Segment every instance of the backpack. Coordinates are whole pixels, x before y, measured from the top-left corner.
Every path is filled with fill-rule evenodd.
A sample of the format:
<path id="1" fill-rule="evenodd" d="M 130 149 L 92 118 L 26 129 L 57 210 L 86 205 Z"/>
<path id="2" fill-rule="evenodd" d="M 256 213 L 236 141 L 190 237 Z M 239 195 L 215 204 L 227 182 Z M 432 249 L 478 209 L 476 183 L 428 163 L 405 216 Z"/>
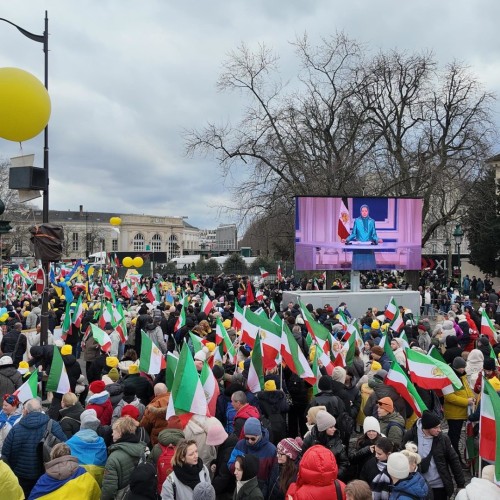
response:
<path id="1" fill-rule="evenodd" d="M 40 458 L 44 463 L 50 462 L 50 453 L 53 447 L 57 444 L 63 442 L 52 433 L 52 426 L 53 420 L 49 419 L 47 426 L 43 435 L 41 439 L 38 444 L 38 450 Z"/>
<path id="2" fill-rule="evenodd" d="M 171 444 L 167 446 L 162 445 L 158 443 L 161 449 L 161 453 L 157 461 L 157 490 L 160 494 L 162 486 L 168 475 L 172 472 L 173 468 L 171 462 L 175 452 L 176 447 Z"/>
<path id="3" fill-rule="evenodd" d="M 153 463 L 148 461 L 144 461 L 146 462 L 141 463 L 135 468 L 131 474 L 130 479 L 129 489 L 125 498 L 126 500 L 136 498 L 136 495 L 142 492 L 137 490 L 140 489 L 145 480 L 149 483 L 153 483 L 155 490 L 161 490 L 162 483 L 158 483 L 157 471 Z M 133 486 L 130 486 L 131 485 L 136 482 L 139 483 Z"/>
<path id="4" fill-rule="evenodd" d="M 130 480 L 128 484 L 122 488 L 117 491 L 114 498 L 116 500 L 126 500 L 131 493 L 130 484 Z M 133 471 L 140 469 L 144 474 L 144 468 L 147 464 L 147 456 L 149 453 L 149 449 L 145 448 L 139 459 L 137 464 Z M 133 477 L 131 475 L 130 479 Z"/>
<path id="5" fill-rule="evenodd" d="M 336 427 L 338 428 L 342 441 L 348 440 L 352 434 L 355 428 L 355 421 L 353 417 L 346 411 L 337 417 Z"/>
<path id="6" fill-rule="evenodd" d="M 268 430 L 269 434 L 269 441 L 276 445 L 283 439 L 287 436 L 286 421 L 284 417 L 281 413 L 272 412 L 270 406 L 268 402 L 260 400 L 259 403 L 262 410 L 262 414 L 261 421 L 263 426 Z"/>
<path id="7" fill-rule="evenodd" d="M 403 436 L 406 430 L 404 426 L 398 422 L 394 421 L 390 421 L 388 424 L 385 432 L 387 437 L 389 434 L 389 430 L 393 427 L 395 426 L 401 430 Z"/>

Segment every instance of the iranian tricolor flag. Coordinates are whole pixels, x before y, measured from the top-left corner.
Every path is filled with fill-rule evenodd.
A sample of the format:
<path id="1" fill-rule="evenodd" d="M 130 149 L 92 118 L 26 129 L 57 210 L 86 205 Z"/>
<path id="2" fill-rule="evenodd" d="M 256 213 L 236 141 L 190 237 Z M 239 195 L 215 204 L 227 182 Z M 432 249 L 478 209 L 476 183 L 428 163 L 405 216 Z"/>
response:
<path id="1" fill-rule="evenodd" d="M 318 383 L 318 382 L 322 375 L 320 368 L 320 362 L 319 364 L 320 359 L 321 349 L 319 349 L 317 345 L 315 346 L 314 347 L 315 351 L 314 352 L 314 356 L 312 366 L 312 372 L 316 379 L 316 383 L 313 386 L 313 395 L 315 395 L 319 392 Z"/>
<path id="2" fill-rule="evenodd" d="M 120 337 L 122 343 L 125 343 L 128 337 L 127 326 L 125 315 L 123 308 L 120 302 L 116 302 L 116 310 L 120 316 L 121 318 L 115 326 L 116 331 L 119 333 Z"/>
<path id="3" fill-rule="evenodd" d="M 104 279 L 103 282 L 103 289 L 104 297 L 110 300 L 112 300 L 113 293 L 112 288 L 110 284 L 107 279 Z"/>
<path id="4" fill-rule="evenodd" d="M 282 322 L 282 335 L 281 354 L 284 361 L 291 371 L 308 382 L 311 386 L 316 383 L 316 378 L 311 369 L 306 358 L 303 353 L 288 326 Z"/>
<path id="5" fill-rule="evenodd" d="M 70 384 L 66 369 L 62 357 L 58 348 L 54 346 L 52 361 L 48 378 L 46 388 L 47 391 L 54 392 L 61 394 L 65 394 L 70 391 Z"/>
<path id="6" fill-rule="evenodd" d="M 416 389 L 403 370 L 397 362 L 392 362 L 392 366 L 384 380 L 384 384 L 391 386 L 405 399 L 419 417 L 421 417 L 423 411 L 428 409 L 418 393 Z"/>
<path id="7" fill-rule="evenodd" d="M 269 272 L 266 271 L 265 268 L 261 267 L 259 268 L 260 272 L 262 278 L 265 278 L 269 276 Z"/>
<path id="8" fill-rule="evenodd" d="M 223 345 L 223 349 L 224 353 L 228 353 L 232 357 L 236 356 L 236 351 L 226 330 L 219 316 L 216 320 L 216 345 Z"/>
<path id="9" fill-rule="evenodd" d="M 71 322 L 74 324 L 76 328 L 80 328 L 84 313 L 84 310 L 82 300 L 82 294 L 80 294 L 75 308 L 73 314 Z"/>
<path id="10" fill-rule="evenodd" d="M 208 364 L 204 361 L 203 367 L 200 374 L 200 378 L 205 395 L 210 416 L 215 416 L 217 399 L 220 393 L 219 385 L 213 373 Z"/>
<path id="11" fill-rule="evenodd" d="M 101 347 L 104 352 L 109 352 L 111 345 L 111 340 L 108 334 L 96 325 L 91 323 L 90 326 L 92 335 L 94 339 Z"/>
<path id="12" fill-rule="evenodd" d="M 483 309 L 481 319 L 481 334 L 486 335 L 489 339 L 492 346 L 496 344 L 495 335 L 496 337 L 496 331 L 493 324 L 491 320 Z"/>
<path id="13" fill-rule="evenodd" d="M 33 371 L 27 381 L 22 384 L 14 393 L 18 398 L 21 403 L 23 403 L 38 396 L 38 371 Z"/>
<path id="14" fill-rule="evenodd" d="M 349 229 L 350 217 L 349 212 L 346 205 L 346 203 L 343 198 L 340 202 L 338 221 L 337 232 L 339 239 L 346 239 L 350 233 Z"/>
<path id="15" fill-rule="evenodd" d="M 300 307 L 302 316 L 304 320 L 306 327 L 312 338 L 319 342 L 321 342 L 321 346 L 323 346 L 325 342 L 329 341 L 331 336 L 329 330 L 321 324 L 317 322 L 310 312 L 302 302 L 299 302 Z"/>
<path id="16" fill-rule="evenodd" d="M 186 311 L 189 303 L 188 301 L 188 297 L 187 295 L 183 297 L 183 302 L 179 317 L 176 322 L 174 327 L 174 331 L 176 331 L 183 327 L 186 323 Z"/>
<path id="17" fill-rule="evenodd" d="M 404 325 L 403 319 L 401 313 L 397 304 L 393 296 L 391 298 L 388 305 L 384 313 L 385 317 L 390 321 L 389 329 L 390 328 L 394 331 L 398 332 Z"/>
<path id="18" fill-rule="evenodd" d="M 278 282 L 281 282 L 282 280 L 282 273 L 280 264 L 278 264 L 277 271 L 277 278 Z"/>
<path id="19" fill-rule="evenodd" d="M 264 389 L 264 381 L 263 362 L 262 364 L 263 356 L 262 349 L 260 339 L 260 335 L 257 333 L 251 356 L 251 360 L 249 370 L 248 378 L 247 382 L 249 389 L 252 393 L 256 393 Z"/>
<path id="20" fill-rule="evenodd" d="M 442 389 L 448 387 L 451 383 L 456 391 L 464 386 L 450 366 L 419 352 L 407 348 L 406 352 L 408 367 L 410 373 L 410 377 L 413 383 L 424 389 Z"/>
<path id="21" fill-rule="evenodd" d="M 174 415 L 180 415 L 188 413 L 206 416 L 207 412 L 207 403 L 202 385 L 192 356 L 187 343 L 184 342 L 177 365 L 166 415 L 166 419 Z"/>
<path id="22" fill-rule="evenodd" d="M 129 283 L 126 279 L 123 283 L 122 281 L 120 288 L 121 294 L 124 298 L 129 299 L 132 297 L 133 293 Z"/>
<path id="23" fill-rule="evenodd" d="M 106 301 L 102 301 L 101 304 L 100 314 L 98 323 L 100 328 L 104 329 L 106 323 L 113 323 L 113 310 L 110 302 Z"/>
<path id="24" fill-rule="evenodd" d="M 191 284 L 194 286 L 199 283 L 200 280 L 198 278 L 194 273 L 191 273 L 190 276 Z"/>
<path id="25" fill-rule="evenodd" d="M 166 379 L 165 381 L 168 391 L 171 392 L 173 385 L 174 377 L 179 358 L 171 352 L 167 352 L 166 361 Z"/>
<path id="26" fill-rule="evenodd" d="M 141 342 L 140 367 L 140 371 L 153 375 L 157 375 L 160 371 L 166 367 L 166 361 L 161 351 L 146 333 L 141 330 Z"/>
<path id="27" fill-rule="evenodd" d="M 212 302 L 206 294 L 204 292 L 203 297 L 203 299 L 201 307 L 201 310 L 208 316 L 212 310 L 213 308 L 213 304 Z"/>
<path id="28" fill-rule="evenodd" d="M 241 330 L 243 322 L 244 314 L 244 308 L 243 308 L 239 305 L 238 301 L 235 301 L 234 312 L 234 314 L 232 322 L 232 327 L 237 331 Z"/>
<path id="29" fill-rule="evenodd" d="M 488 380 L 483 377 L 483 383 L 481 401 L 480 413 L 479 454 L 481 458 L 495 463 L 495 479 L 497 483 L 500 481 L 500 453 L 496 454 L 500 449 L 500 397 L 491 385 Z"/>
<path id="30" fill-rule="evenodd" d="M 62 325 L 62 339 L 65 340 L 71 329 L 71 311 L 70 304 L 71 303 L 67 302 L 65 312 L 64 319 Z"/>
<path id="31" fill-rule="evenodd" d="M 355 354 L 355 350 L 357 342 L 357 334 L 358 334 L 356 325 L 354 323 L 349 323 L 347 327 L 347 331 L 346 335 L 349 334 L 348 338 L 343 347 L 343 351 L 345 352 L 345 362 L 346 366 L 351 366 L 353 363 Z"/>

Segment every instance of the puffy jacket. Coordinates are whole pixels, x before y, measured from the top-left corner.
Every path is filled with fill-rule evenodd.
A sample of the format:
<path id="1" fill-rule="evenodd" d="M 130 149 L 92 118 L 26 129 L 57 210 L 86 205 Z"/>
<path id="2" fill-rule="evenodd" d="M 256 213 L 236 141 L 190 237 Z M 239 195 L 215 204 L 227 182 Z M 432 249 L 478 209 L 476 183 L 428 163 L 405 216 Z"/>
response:
<path id="1" fill-rule="evenodd" d="M 193 415 L 189 420 L 184 429 L 185 440 L 194 440 L 196 443 L 199 457 L 207 467 L 210 466 L 211 462 L 216 458 L 216 450 L 214 446 L 211 446 L 206 443 L 207 437 L 208 421 L 208 417 L 199 415 Z"/>
<path id="2" fill-rule="evenodd" d="M 428 499 L 429 488 L 428 484 L 420 473 L 416 472 L 411 474 L 406 479 L 400 480 L 396 483 L 388 500 L 416 500 L 416 498 L 423 500 Z"/>
<path id="3" fill-rule="evenodd" d="M 6 354 L 10 354 L 15 366 L 18 366 L 19 362 L 22 361 L 25 352 L 27 347 L 27 337 L 23 334 L 17 331 L 13 330 L 4 335 L 1 341 L 0 346 L 2 353 Z M 15 351 L 15 347 L 19 337 L 19 342 Z"/>
<path id="4" fill-rule="evenodd" d="M 136 396 L 139 398 L 144 406 L 147 406 L 150 402 L 154 394 L 153 386 L 147 379 L 139 374 L 133 374 L 127 376 L 124 380 L 124 386 L 130 386 L 134 388 Z"/>
<path id="5" fill-rule="evenodd" d="M 304 438 L 302 449 L 303 453 L 304 453 L 311 447 L 315 445 L 321 445 L 328 449 L 334 454 L 338 470 L 338 477 L 343 480 L 346 475 L 349 464 L 348 457 L 344 446 L 342 443 L 339 433 L 336 431 L 333 436 L 328 436 L 325 431 L 321 432 L 318 430 L 317 425 L 314 425 L 309 433 Z"/>
<path id="6" fill-rule="evenodd" d="M 102 487 L 101 500 L 113 500 L 118 490 L 122 489 L 129 484 L 131 474 L 137 465 L 145 450 L 146 444 L 139 441 L 136 436 L 124 435 L 120 441 L 113 444 L 109 447 L 109 455 L 105 467 Z"/>
<path id="7" fill-rule="evenodd" d="M 444 396 L 444 403 L 443 407 L 445 420 L 467 420 L 468 398 L 475 396 L 469 385 L 466 374 L 461 376 L 456 372 L 463 384 L 462 388 Z"/>
<path id="8" fill-rule="evenodd" d="M 341 399 L 333 394 L 331 391 L 323 391 L 316 394 L 310 401 L 308 409 L 312 407 L 319 406 L 325 406 L 327 411 L 336 418 L 345 411 L 345 406 Z"/>
<path id="9" fill-rule="evenodd" d="M 31 311 L 26 319 L 26 329 L 32 329 L 36 327 L 38 320 L 39 319 L 41 315 L 41 311 L 40 307 L 36 306 Z"/>
<path id="10" fill-rule="evenodd" d="M 463 489 L 459 491 L 455 497 L 455 500 L 484 500 L 497 498 L 500 493 L 500 490 L 498 486 L 492 482 L 486 479 L 478 478 L 473 477 L 470 483 Z"/>
<path id="11" fill-rule="evenodd" d="M 0 459 L 0 476 L 2 479 L 0 483 L 0 498 L 3 498 L 11 500 L 24 500 L 25 496 L 23 491 L 19 483 L 18 479 L 7 464 Z"/>
<path id="12" fill-rule="evenodd" d="M 158 436 L 160 432 L 168 427 L 168 423 L 166 419 L 166 412 L 170 396 L 170 393 L 166 393 L 155 397 L 146 408 L 143 417 L 140 421 L 140 425 L 146 429 L 150 436 L 153 447 L 158 441 Z"/>
<path id="13" fill-rule="evenodd" d="M 15 390 L 21 386 L 23 382 L 22 377 L 15 367 L 11 364 L 12 365 L 4 365 L 0 366 L 0 400 L 3 401 L 3 396 L 6 394 L 12 394 Z"/>
<path id="14" fill-rule="evenodd" d="M 37 449 L 37 445 L 42 438 L 46 429 L 49 419 L 46 414 L 39 412 L 31 412 L 21 418 L 17 424 L 12 428 L 6 438 L 2 448 L 2 456 L 12 469 L 16 476 L 31 480 L 38 479 L 43 472 Z M 53 435 L 63 442 L 67 439 L 58 422 L 53 421 L 51 430 Z"/>
<path id="15" fill-rule="evenodd" d="M 100 421 L 102 425 L 110 425 L 112 417 L 113 411 L 112 405 L 110 399 L 109 393 L 103 391 L 100 393 L 92 394 L 87 402 L 86 409 L 93 409 L 96 411 L 97 417 Z"/>
<path id="16" fill-rule="evenodd" d="M 345 484 L 341 481 L 337 479 L 337 464 L 334 456 L 329 450 L 322 446 L 311 446 L 304 454 L 300 463 L 297 481 L 291 484 L 287 492 L 287 497 L 290 495 L 293 500 L 307 500 L 324 498 L 330 500 L 342 500 L 345 496 Z M 335 480 L 341 491 L 341 498 L 337 496 Z"/>
<path id="17" fill-rule="evenodd" d="M 120 381 L 115 383 L 109 384 L 105 386 L 105 390 L 109 393 L 111 402 L 113 409 L 115 409 L 119 402 L 122 400 L 123 396 L 123 385 Z"/>

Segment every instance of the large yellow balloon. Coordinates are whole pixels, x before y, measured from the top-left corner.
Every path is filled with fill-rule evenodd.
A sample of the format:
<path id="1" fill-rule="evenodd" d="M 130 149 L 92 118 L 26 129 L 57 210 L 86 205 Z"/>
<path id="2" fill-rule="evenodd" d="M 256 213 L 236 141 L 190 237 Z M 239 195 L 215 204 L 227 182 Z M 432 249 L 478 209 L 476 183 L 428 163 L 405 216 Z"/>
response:
<path id="1" fill-rule="evenodd" d="M 9 317 L 8 313 L 4 313 L 0 318 L 0 322 L 6 322 L 9 318 Z"/>
<path id="2" fill-rule="evenodd" d="M 123 258 L 122 263 L 124 267 L 131 267 L 133 264 L 133 259 L 131 257 L 127 256 Z"/>
<path id="3" fill-rule="evenodd" d="M 142 258 L 138 256 L 133 259 L 133 263 L 134 267 L 139 268 L 143 266 L 144 262 Z"/>
<path id="4" fill-rule="evenodd" d="M 51 104 L 49 95 L 43 84 L 33 75 L 23 70 L 16 68 L 0 68 L 0 137 L 17 142 L 25 141 L 38 135 L 45 127 L 49 120 L 51 112 Z"/>
<path id="5" fill-rule="evenodd" d="M 110 224 L 113 226 L 119 226 L 121 223 L 121 218 L 119 217 L 111 217 L 110 220 Z"/>

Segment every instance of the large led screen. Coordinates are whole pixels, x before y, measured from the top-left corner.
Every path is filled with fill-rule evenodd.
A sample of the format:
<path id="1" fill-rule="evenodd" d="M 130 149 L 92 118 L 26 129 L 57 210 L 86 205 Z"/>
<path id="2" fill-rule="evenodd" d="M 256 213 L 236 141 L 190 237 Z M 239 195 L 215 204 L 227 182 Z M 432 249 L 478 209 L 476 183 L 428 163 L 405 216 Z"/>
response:
<path id="1" fill-rule="evenodd" d="M 422 210 L 422 199 L 375 197 L 377 198 L 305 197 L 296 197 L 295 228 L 295 264 L 297 270 L 387 270 L 391 269 L 406 270 L 419 270 L 421 266 Z"/>

